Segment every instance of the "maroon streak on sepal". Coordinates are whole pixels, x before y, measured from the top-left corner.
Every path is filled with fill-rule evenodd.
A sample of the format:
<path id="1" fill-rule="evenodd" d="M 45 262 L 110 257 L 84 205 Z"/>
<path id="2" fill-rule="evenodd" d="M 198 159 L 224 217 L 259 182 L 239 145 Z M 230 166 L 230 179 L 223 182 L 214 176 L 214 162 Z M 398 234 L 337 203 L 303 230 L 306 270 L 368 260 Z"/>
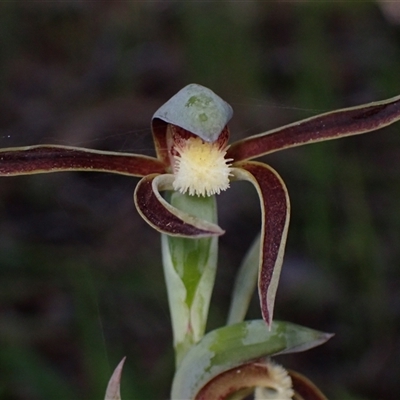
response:
<path id="1" fill-rule="evenodd" d="M 265 164 L 257 162 L 245 162 L 234 164 L 238 168 L 233 168 L 232 172 L 235 179 L 250 181 L 255 187 L 258 193 L 260 199 L 262 214 L 262 223 L 260 245 L 260 260 L 259 269 L 258 286 L 261 308 L 263 319 L 271 326 L 273 314 L 273 310 L 283 258 L 290 216 L 290 203 L 288 193 L 284 183 L 275 170 Z"/>
<path id="2" fill-rule="evenodd" d="M 246 138 L 231 145 L 227 153 L 227 158 L 232 158 L 236 161 L 241 161 L 256 158 L 260 156 L 293 147 L 316 142 L 330 140 L 377 130 L 400 120 L 400 96 L 398 96 L 387 100 L 369 103 L 354 107 L 337 110 L 319 115 L 259 134 Z"/>
<path id="3" fill-rule="evenodd" d="M 175 178 L 173 174 L 165 174 L 161 175 L 153 174 L 143 178 L 136 187 L 134 195 L 134 199 L 137 210 L 146 222 L 159 232 L 174 236 L 193 238 L 216 236 L 222 235 L 224 232 L 218 225 L 205 221 L 179 210 L 171 205 L 163 199 L 159 192 L 161 190 L 173 190 L 172 183 Z"/>
<path id="4" fill-rule="evenodd" d="M 309 379 L 295 371 L 288 370 L 288 373 L 292 380 L 293 389 L 295 392 L 294 400 L 328 400 L 327 398 Z"/>
<path id="5" fill-rule="evenodd" d="M 167 128 L 169 124 L 162 120 L 157 118 L 153 118 L 151 125 L 152 127 L 152 131 L 153 139 L 157 157 L 160 161 L 166 164 L 169 164 L 169 155 L 167 145 Z"/>
<path id="6" fill-rule="evenodd" d="M 0 150 L 0 176 L 10 176 L 67 171 L 86 171 L 105 172 L 133 176 L 142 177 L 151 173 L 163 173 L 165 170 L 165 165 L 155 158 L 136 154 L 102 151 L 68 146 L 48 145 L 37 145 L 35 146 L 19 147 Z"/>

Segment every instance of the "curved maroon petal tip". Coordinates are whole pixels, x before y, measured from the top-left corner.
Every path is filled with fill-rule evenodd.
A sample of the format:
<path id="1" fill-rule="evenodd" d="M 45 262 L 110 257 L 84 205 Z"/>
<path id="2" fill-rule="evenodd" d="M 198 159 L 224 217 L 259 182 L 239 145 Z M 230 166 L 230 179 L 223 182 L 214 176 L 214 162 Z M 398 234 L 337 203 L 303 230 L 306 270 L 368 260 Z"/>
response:
<path id="1" fill-rule="evenodd" d="M 267 324 L 271 326 L 273 315 L 273 310 L 283 259 L 290 217 L 290 203 L 288 193 L 285 184 L 276 171 L 269 166 L 265 164 L 257 162 L 243 162 L 241 163 L 235 163 L 235 168 L 233 170 L 234 178 L 249 181 L 254 185 L 258 193 L 260 199 L 262 214 L 262 223 L 260 245 L 260 260 L 258 282 L 259 293 L 262 315 Z"/>
<path id="2" fill-rule="evenodd" d="M 302 120 L 288 125 L 246 138 L 232 144 L 227 153 L 227 158 L 232 158 L 236 161 L 241 161 L 256 158 L 266 154 L 301 145 L 340 138 L 348 136 L 361 134 L 377 130 L 400 120 L 400 95 L 389 99 L 333 111 Z"/>
<path id="3" fill-rule="evenodd" d="M 203 220 L 183 212 L 172 206 L 162 198 L 158 190 L 172 190 L 173 175 L 167 174 L 161 175 L 153 174 L 143 178 L 136 187 L 134 195 L 134 199 L 137 210 L 146 222 L 160 233 L 164 233 L 173 236 L 196 238 L 222 235 L 225 232 L 217 225 Z"/>
<path id="4" fill-rule="evenodd" d="M 166 166 L 162 162 L 155 158 L 142 155 L 95 150 L 68 146 L 46 145 L 21 147 L 4 149 L 0 150 L 0 176 L 10 176 L 32 174 L 57 172 L 66 171 L 91 171 L 112 173 L 133 176 L 142 177 L 152 173 L 162 173 L 166 171 Z"/>
<path id="5" fill-rule="evenodd" d="M 307 378 L 301 374 L 294 371 L 288 370 L 289 375 L 292 379 L 292 383 L 295 394 L 294 400 L 328 400 L 328 398 L 320 391 L 316 385 Z"/>

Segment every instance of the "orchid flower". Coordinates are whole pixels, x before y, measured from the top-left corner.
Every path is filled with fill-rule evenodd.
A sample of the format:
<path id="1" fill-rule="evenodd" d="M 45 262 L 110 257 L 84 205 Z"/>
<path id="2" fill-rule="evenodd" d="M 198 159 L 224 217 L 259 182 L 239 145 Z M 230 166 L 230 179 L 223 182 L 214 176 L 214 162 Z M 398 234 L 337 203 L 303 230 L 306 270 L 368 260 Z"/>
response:
<path id="1" fill-rule="evenodd" d="M 295 372 L 285 370 L 270 361 L 269 356 L 307 350 L 327 341 L 332 335 L 315 331 L 286 322 L 272 321 L 274 302 L 280 274 L 289 222 L 290 206 L 287 190 L 278 173 L 268 165 L 251 160 L 277 151 L 305 144 L 373 131 L 400 120 L 400 96 L 390 99 L 327 113 L 247 138 L 229 145 L 229 131 L 227 124 L 232 116 L 232 108 L 212 91 L 199 85 L 192 84 L 184 88 L 157 110 L 152 119 L 152 128 L 156 157 L 126 153 L 102 151 L 68 146 L 44 145 L 11 148 L 0 150 L 0 176 L 8 176 L 65 171 L 99 171 L 141 177 L 134 193 L 134 201 L 139 214 L 154 228 L 162 234 L 163 263 L 171 311 L 177 367 L 171 391 L 172 398 L 205 399 L 245 398 L 255 387 L 255 399 L 311 399 L 326 400 L 325 396 L 306 378 Z M 225 232 L 217 225 L 215 195 L 229 188 L 231 181 L 244 180 L 253 184 L 260 198 L 262 213 L 261 234 L 246 256 L 238 275 L 227 326 L 204 334 L 217 261 L 217 238 Z M 257 280 L 263 320 L 243 321 L 248 306 L 248 302 Z M 106 392 L 106 400 L 120 399 L 120 383 L 123 360 L 115 370 Z M 164 199 L 159 191 L 172 193 Z M 270 328 L 265 330 L 265 321 Z"/>
<path id="2" fill-rule="evenodd" d="M 160 191 L 173 191 L 195 197 L 211 197 L 227 189 L 232 181 L 243 180 L 251 182 L 259 195 L 262 212 L 262 224 L 259 251 L 258 288 L 263 319 L 271 326 L 274 302 L 281 269 L 289 221 L 290 207 L 287 189 L 277 172 L 268 165 L 252 160 L 265 155 L 292 147 L 364 133 L 382 128 L 400 120 L 400 96 L 385 100 L 329 112 L 243 139 L 229 145 L 229 131 L 227 124 L 232 116 L 232 109 L 227 103 L 210 90 L 197 84 L 191 84 L 182 89 L 155 113 L 152 120 L 152 128 L 156 157 L 127 153 L 103 151 L 68 146 L 44 145 L 0 149 L 0 176 L 9 176 L 66 171 L 97 171 L 141 177 L 134 194 L 135 205 L 139 213 L 153 228 L 166 235 L 189 238 L 197 238 L 217 236 L 225 233 L 218 225 L 183 211 L 170 204 L 160 195 Z"/>

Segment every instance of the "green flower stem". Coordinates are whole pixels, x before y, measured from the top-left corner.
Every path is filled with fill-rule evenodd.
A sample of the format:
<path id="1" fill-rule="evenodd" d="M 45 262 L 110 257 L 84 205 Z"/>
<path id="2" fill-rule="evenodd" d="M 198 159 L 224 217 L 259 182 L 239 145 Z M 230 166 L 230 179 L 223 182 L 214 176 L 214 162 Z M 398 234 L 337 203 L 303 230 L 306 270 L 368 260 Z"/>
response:
<path id="1" fill-rule="evenodd" d="M 217 237 L 194 239 L 171 236 L 162 234 L 162 248 L 164 272 L 167 288 L 173 331 L 173 336 L 177 368 L 189 349 L 204 336 L 210 301 L 214 284 L 217 265 L 218 241 Z M 173 206 L 185 212 L 189 212 L 197 217 L 213 223 L 217 223 L 217 209 L 215 197 L 201 197 L 185 195 L 175 192 L 171 196 L 170 202 Z"/>

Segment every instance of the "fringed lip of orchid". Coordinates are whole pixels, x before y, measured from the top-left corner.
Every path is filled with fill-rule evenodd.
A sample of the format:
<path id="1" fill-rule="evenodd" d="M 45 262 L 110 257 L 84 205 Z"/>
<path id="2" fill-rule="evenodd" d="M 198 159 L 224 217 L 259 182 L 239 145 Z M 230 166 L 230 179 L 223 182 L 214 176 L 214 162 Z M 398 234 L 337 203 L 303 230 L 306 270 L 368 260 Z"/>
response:
<path id="1" fill-rule="evenodd" d="M 169 124 L 166 130 L 168 151 L 170 156 L 170 161 L 175 179 L 173 186 L 174 190 L 181 192 L 179 193 L 206 197 L 217 194 L 229 188 L 230 177 L 232 176 L 231 167 L 231 159 L 225 158 L 228 148 L 229 131 L 226 125 L 220 133 L 216 141 L 212 142 L 206 142 L 196 135 L 176 125 Z"/>
<path id="2" fill-rule="evenodd" d="M 219 194 L 229 188 L 229 178 L 232 174 L 230 161 L 234 159 L 225 159 L 227 149 L 220 149 L 212 143 L 205 142 L 199 138 L 190 138 L 181 146 L 177 147 L 178 154 L 175 158 L 175 162 L 173 166 L 175 178 L 173 184 L 173 188 L 183 194 L 188 193 L 189 195 L 204 196 L 210 196 L 215 194 Z"/>
<path id="3" fill-rule="evenodd" d="M 222 235 L 224 231 L 216 225 L 202 221 L 169 205 L 159 194 L 158 190 L 173 190 L 197 196 L 210 196 L 228 188 L 231 180 L 246 180 L 254 185 L 259 195 L 262 211 L 262 219 L 258 282 L 262 314 L 265 321 L 270 325 L 272 321 L 273 307 L 281 269 L 288 227 L 290 207 L 287 189 L 276 171 L 265 164 L 249 160 L 277 151 L 292 147 L 374 131 L 400 120 L 400 96 L 389 99 L 326 113 L 243 139 L 228 146 L 229 131 L 226 126 L 232 115 L 232 108 L 212 91 L 199 85 L 192 84 L 185 87 L 157 110 L 152 119 L 152 128 L 156 157 L 150 157 L 137 154 L 109 152 L 67 146 L 45 145 L 12 148 L 0 150 L 0 176 L 7 176 L 66 171 L 99 171 L 141 177 L 134 194 L 136 207 L 143 218 L 158 231 L 169 235 L 193 238 Z M 189 136 L 180 134 L 171 138 L 169 130 L 187 132 Z M 174 143 L 179 135 L 185 141 Z"/>

